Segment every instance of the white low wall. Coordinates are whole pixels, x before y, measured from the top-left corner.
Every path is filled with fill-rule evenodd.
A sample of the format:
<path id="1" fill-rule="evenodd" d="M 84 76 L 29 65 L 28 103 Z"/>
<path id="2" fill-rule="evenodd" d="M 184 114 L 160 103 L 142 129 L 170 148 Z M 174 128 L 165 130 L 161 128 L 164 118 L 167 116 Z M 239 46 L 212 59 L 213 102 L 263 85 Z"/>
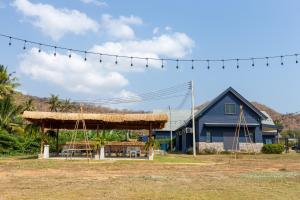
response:
<path id="1" fill-rule="evenodd" d="M 217 152 L 221 152 L 224 151 L 224 146 L 223 142 L 214 142 L 210 143 L 202 142 L 197 142 L 196 144 L 196 148 L 198 152 L 202 152 L 205 149 L 216 149 Z M 251 143 L 253 144 L 247 143 L 239 143 L 239 147 L 240 151 L 252 152 L 254 149 L 254 152 L 258 153 L 260 152 L 262 147 L 263 147 L 263 143 Z"/>
<path id="2" fill-rule="evenodd" d="M 196 147 L 198 151 L 198 152 L 202 152 L 205 149 L 209 149 L 211 148 L 216 149 L 217 152 L 220 152 L 224 150 L 224 147 L 223 142 L 214 142 L 210 143 L 202 142 L 198 142 L 196 146 Z"/>
<path id="3" fill-rule="evenodd" d="M 240 151 L 253 152 L 253 151 L 257 153 L 261 152 L 262 146 L 263 148 L 263 143 L 251 143 L 253 144 L 247 143 L 240 143 L 239 146 Z"/>

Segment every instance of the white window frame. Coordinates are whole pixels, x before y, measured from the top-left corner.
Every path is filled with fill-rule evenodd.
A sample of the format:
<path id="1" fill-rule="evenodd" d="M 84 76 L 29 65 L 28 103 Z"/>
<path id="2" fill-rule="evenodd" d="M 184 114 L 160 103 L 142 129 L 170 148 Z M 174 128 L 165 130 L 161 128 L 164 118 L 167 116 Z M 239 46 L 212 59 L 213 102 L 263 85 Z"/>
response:
<path id="1" fill-rule="evenodd" d="M 224 106 L 224 113 L 227 115 L 235 115 L 236 113 L 236 104 L 234 103 L 225 103 Z M 226 112 L 229 110 L 225 109 L 227 108 L 225 107 L 229 105 L 233 105 L 234 107 L 234 112 Z"/>

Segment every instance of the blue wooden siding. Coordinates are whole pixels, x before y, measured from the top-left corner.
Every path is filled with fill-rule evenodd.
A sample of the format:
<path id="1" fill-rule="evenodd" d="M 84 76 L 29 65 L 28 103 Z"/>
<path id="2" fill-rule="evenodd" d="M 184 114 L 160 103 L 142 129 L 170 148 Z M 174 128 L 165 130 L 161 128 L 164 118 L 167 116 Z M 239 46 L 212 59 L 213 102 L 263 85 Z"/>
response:
<path id="1" fill-rule="evenodd" d="M 226 125 L 223 128 L 220 124 L 235 124 L 239 121 L 240 105 L 244 106 L 243 107 L 244 114 L 247 124 L 253 124 L 253 127 L 249 127 L 249 131 L 255 134 L 255 142 L 262 142 L 261 119 L 256 113 L 240 100 L 234 95 L 229 91 L 227 94 L 200 116 L 196 120 L 197 124 L 196 137 L 196 142 L 206 142 L 206 131 L 209 130 L 211 131 L 213 139 L 220 142 L 223 141 L 223 136 L 222 136 L 224 132 L 231 132 L 234 136 L 235 127 L 226 127 Z M 234 103 L 236 106 L 236 114 L 225 114 L 225 103 Z M 219 123 L 218 127 L 214 127 L 212 124 L 209 128 L 204 123 L 210 124 L 208 123 Z M 243 130 L 241 130 L 241 135 L 244 135 Z"/>
<path id="2" fill-rule="evenodd" d="M 207 142 L 207 131 L 209 131 L 211 135 L 211 142 L 223 142 L 223 136 L 224 132 L 228 133 L 232 133 L 231 136 L 234 136 L 235 132 L 235 127 L 205 127 L 200 134 L 200 141 L 203 142 Z M 240 137 L 239 141 L 242 142 L 246 142 L 245 134 L 243 128 L 240 131 Z M 254 134 L 255 132 L 255 128 L 249 128 L 249 132 L 252 133 L 253 133 L 253 137 L 251 138 L 253 142 L 256 142 L 256 139 Z"/>
<path id="3" fill-rule="evenodd" d="M 263 143 L 261 121 L 262 119 L 260 115 L 243 101 L 238 98 L 229 90 L 224 96 L 220 98 L 212 105 L 208 108 L 202 113 L 197 116 L 195 120 L 196 142 L 206 142 L 206 133 L 209 129 L 211 136 L 212 142 L 223 142 L 224 140 L 223 136 L 224 132 L 231 133 L 227 136 L 234 136 L 237 122 L 238 123 L 240 111 L 240 105 L 244 106 L 243 107 L 244 115 L 249 128 L 249 132 L 253 134 L 252 140 L 257 143 Z M 183 134 L 176 137 L 181 141 L 176 142 L 176 146 L 178 150 L 183 152 L 187 152 L 188 148 L 192 146 L 192 134 Z M 225 103 L 236 104 L 236 114 L 225 114 Z M 241 126 L 240 135 L 240 142 L 245 142 L 245 136 L 243 126 Z M 185 125 L 188 127 L 192 127 L 191 120 Z M 181 127 L 183 128 L 177 131 L 181 131 L 186 127 Z"/>
<path id="4" fill-rule="evenodd" d="M 161 131 L 157 130 L 153 132 L 153 137 L 154 135 L 155 139 L 165 139 L 170 138 L 170 131 Z M 176 138 L 176 134 L 174 130 L 172 133 L 172 138 L 174 139 Z"/>

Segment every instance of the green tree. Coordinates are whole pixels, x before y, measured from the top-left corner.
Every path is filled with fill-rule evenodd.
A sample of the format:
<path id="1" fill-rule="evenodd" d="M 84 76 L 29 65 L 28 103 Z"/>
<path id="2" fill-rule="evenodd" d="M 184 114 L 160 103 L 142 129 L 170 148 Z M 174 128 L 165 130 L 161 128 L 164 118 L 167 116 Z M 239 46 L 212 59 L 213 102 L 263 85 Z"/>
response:
<path id="1" fill-rule="evenodd" d="M 17 78 L 12 75 L 15 73 L 8 73 L 7 68 L 2 65 L 0 65 L 0 99 L 4 99 L 2 98 L 9 96 L 14 93 L 14 89 L 18 86 L 19 86 L 19 83 L 17 82 Z"/>
<path id="2" fill-rule="evenodd" d="M 60 103 L 60 111 L 63 112 L 70 112 L 74 107 L 74 105 L 72 104 L 70 99 L 66 99 Z"/>
<path id="3" fill-rule="evenodd" d="M 36 110 L 35 106 L 34 105 L 33 100 L 31 97 L 30 99 L 26 100 L 24 104 L 24 112 L 25 110 L 28 111 L 32 111 Z"/>
<path id="4" fill-rule="evenodd" d="M 59 97 L 58 95 L 51 94 L 48 100 L 49 108 L 51 112 L 58 112 L 60 108 L 61 104 L 61 100 L 60 102 Z"/>
<path id="5" fill-rule="evenodd" d="M 7 130 L 9 132 L 16 132 L 20 133 L 23 132 L 22 125 L 22 121 L 20 117 L 20 115 L 23 111 L 24 110 L 23 106 L 17 105 L 14 104 L 12 98 L 8 96 L 3 99 L 0 100 L 0 128 Z"/>

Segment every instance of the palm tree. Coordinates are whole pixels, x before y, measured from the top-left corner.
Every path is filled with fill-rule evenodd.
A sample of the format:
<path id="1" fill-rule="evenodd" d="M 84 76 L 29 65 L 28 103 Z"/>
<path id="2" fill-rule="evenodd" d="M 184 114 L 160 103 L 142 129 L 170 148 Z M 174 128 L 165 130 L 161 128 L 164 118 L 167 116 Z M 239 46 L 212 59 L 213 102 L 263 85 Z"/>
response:
<path id="1" fill-rule="evenodd" d="M 24 104 L 24 112 L 25 110 L 30 111 L 34 111 L 36 109 L 34 105 L 33 100 L 31 97 L 30 99 L 26 100 Z"/>
<path id="2" fill-rule="evenodd" d="M 15 73 L 8 73 L 7 68 L 2 65 L 0 65 L 0 99 L 4 99 L 3 98 L 12 94 L 13 94 L 14 90 L 18 85 L 19 87 L 19 83 L 17 83 L 17 78 L 12 75 Z"/>
<path id="3" fill-rule="evenodd" d="M 59 99 L 59 96 L 57 95 L 51 94 L 51 95 L 48 100 L 48 103 L 50 107 L 49 106 L 50 111 L 54 112 L 58 112 L 61 105 L 61 103 Z"/>
<path id="4" fill-rule="evenodd" d="M 20 114 L 22 113 L 24 109 L 23 106 L 17 105 L 14 104 L 11 98 L 12 97 L 5 97 L 5 98 L 0 100 L 0 128 L 5 129 L 9 132 L 24 132 L 22 131 L 21 122 L 22 122 L 19 118 Z"/>
<path id="5" fill-rule="evenodd" d="M 68 112 L 72 110 L 74 106 L 71 102 L 71 100 L 69 99 L 65 99 L 62 103 L 61 101 L 60 110 L 63 112 Z"/>

